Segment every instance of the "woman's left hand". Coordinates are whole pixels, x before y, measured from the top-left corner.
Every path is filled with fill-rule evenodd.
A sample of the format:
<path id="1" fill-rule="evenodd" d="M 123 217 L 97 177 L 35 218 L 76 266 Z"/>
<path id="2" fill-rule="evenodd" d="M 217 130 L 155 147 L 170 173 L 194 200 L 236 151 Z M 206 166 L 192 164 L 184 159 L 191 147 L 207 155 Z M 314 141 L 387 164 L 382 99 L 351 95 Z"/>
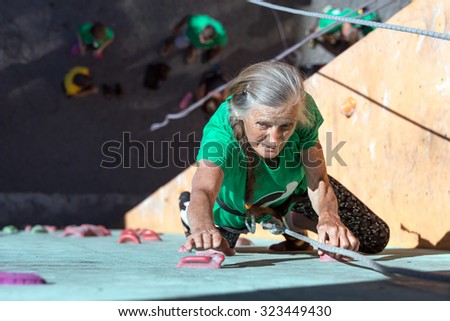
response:
<path id="1" fill-rule="evenodd" d="M 357 251 L 359 247 L 359 241 L 353 234 L 342 222 L 339 217 L 331 214 L 325 213 L 321 213 L 318 223 L 317 227 L 318 235 L 318 241 L 325 244 L 350 250 Z M 330 253 L 330 256 L 338 258 L 342 255 Z M 318 254 L 323 256 L 324 251 L 319 249 Z"/>

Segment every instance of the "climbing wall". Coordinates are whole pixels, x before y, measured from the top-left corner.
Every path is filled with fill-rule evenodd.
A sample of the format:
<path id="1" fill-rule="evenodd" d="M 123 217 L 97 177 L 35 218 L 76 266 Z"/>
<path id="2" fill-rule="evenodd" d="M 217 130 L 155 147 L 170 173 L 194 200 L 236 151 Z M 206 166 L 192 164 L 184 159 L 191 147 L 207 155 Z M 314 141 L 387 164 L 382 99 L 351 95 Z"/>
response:
<path id="1" fill-rule="evenodd" d="M 306 87 L 316 101 L 325 119 L 320 136 L 327 162 L 328 172 L 344 184 L 390 225 L 391 231 L 390 246 L 450 248 L 450 140 L 448 136 L 450 121 L 450 41 L 390 30 L 377 29 L 335 59 L 307 81 Z M 188 187 L 195 168 L 189 168 L 125 215 L 126 227 L 148 227 L 163 232 L 182 232 L 179 221 L 177 195 Z M 415 0 L 388 21 L 388 23 L 446 33 L 450 33 L 450 0 L 429 1 L 425 0 Z"/>
<path id="2" fill-rule="evenodd" d="M 437 247 L 450 249 L 450 141 L 448 136 L 450 121 L 450 41 L 382 29 L 377 29 L 334 60 L 308 81 L 308 88 L 322 111 L 325 121 L 321 129 L 321 142 L 328 147 L 328 171 L 343 183 L 389 224 L 391 231 L 391 245 L 410 247 Z M 416 0 L 391 19 L 389 23 L 450 34 L 450 0 L 435 1 Z M 346 143 L 338 151 L 340 159 L 331 152 L 341 141 Z M 349 117 L 345 116 L 342 109 L 353 109 L 354 113 Z"/>

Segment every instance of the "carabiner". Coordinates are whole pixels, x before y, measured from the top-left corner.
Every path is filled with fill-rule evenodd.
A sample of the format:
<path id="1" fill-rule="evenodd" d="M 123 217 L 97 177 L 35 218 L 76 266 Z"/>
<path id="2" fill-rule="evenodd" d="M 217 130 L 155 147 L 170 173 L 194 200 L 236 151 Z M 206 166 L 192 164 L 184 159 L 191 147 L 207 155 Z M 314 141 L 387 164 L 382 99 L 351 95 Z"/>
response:
<path id="1" fill-rule="evenodd" d="M 246 227 L 251 234 L 255 233 L 256 229 L 256 225 L 255 216 L 251 213 L 247 212 L 246 216 L 245 217 L 245 223 Z"/>

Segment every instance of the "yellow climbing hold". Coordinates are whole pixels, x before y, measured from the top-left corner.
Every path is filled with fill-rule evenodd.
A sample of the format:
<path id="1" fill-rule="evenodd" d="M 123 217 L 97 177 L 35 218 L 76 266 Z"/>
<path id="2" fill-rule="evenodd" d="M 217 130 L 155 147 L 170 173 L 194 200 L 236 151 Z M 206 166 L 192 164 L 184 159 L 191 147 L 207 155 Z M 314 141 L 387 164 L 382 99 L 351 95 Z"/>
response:
<path id="1" fill-rule="evenodd" d="M 342 114 L 343 114 L 348 118 L 352 116 L 356 108 L 356 102 L 354 98 L 353 97 L 349 97 L 345 99 L 340 109 Z"/>

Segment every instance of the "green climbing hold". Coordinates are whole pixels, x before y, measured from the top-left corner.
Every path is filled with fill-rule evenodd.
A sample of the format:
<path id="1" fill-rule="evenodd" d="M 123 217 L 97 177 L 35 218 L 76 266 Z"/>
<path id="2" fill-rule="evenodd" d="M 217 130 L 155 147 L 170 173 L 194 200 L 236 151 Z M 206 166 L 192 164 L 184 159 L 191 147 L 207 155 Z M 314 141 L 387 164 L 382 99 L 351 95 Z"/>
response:
<path id="1" fill-rule="evenodd" d="M 35 225 L 31 228 L 30 232 L 33 233 L 48 233 L 47 229 L 44 226 L 40 225 Z"/>
<path id="2" fill-rule="evenodd" d="M 2 232 L 5 234 L 15 234 L 19 232 L 17 228 L 13 225 L 8 225 L 3 227 Z"/>

